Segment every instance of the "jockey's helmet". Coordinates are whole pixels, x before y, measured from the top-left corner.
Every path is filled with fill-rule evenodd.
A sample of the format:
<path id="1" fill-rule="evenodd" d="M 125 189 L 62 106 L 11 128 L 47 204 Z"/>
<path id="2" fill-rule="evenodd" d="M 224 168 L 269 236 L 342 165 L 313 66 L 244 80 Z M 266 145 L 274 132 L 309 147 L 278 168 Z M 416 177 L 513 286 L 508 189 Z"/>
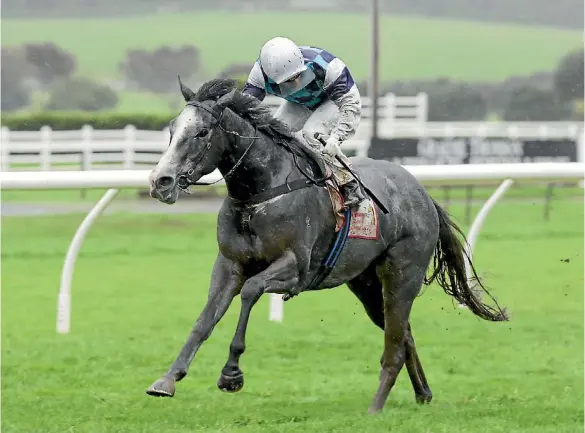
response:
<path id="1" fill-rule="evenodd" d="M 262 48 L 260 54 L 260 64 L 262 69 L 267 76 L 276 83 L 280 84 L 298 77 L 301 73 L 307 69 L 300 48 L 290 39 L 283 37 L 275 37 L 266 42 Z"/>

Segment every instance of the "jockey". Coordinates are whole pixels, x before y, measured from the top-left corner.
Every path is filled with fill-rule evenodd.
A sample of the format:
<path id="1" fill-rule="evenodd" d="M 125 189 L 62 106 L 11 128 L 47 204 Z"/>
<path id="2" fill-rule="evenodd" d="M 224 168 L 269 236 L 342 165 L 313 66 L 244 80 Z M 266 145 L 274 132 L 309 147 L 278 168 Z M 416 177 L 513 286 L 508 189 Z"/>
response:
<path id="1" fill-rule="evenodd" d="M 274 116 L 286 124 L 295 132 L 303 135 L 306 142 L 323 152 L 325 160 L 331 168 L 336 181 L 343 188 L 344 202 L 347 207 L 356 207 L 366 198 L 360 185 L 334 156 L 338 156 L 350 167 L 350 160 L 341 152 L 340 143 L 354 135 L 361 118 L 361 100 L 359 92 L 349 71 L 343 61 L 325 50 L 310 46 L 297 46 L 292 40 L 282 37 L 276 37 L 265 43 L 261 50 L 259 59 L 255 63 L 246 82 L 243 92 L 253 96 L 262 101 L 267 93 L 283 98 L 285 102 L 279 107 Z M 324 147 L 314 137 L 318 132 L 327 143 Z"/>

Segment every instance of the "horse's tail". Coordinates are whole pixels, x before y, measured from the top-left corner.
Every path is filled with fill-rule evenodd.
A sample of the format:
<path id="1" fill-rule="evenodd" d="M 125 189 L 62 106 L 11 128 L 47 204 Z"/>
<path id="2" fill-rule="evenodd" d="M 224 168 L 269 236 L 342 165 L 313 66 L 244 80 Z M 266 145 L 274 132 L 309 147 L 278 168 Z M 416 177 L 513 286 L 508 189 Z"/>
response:
<path id="1" fill-rule="evenodd" d="M 476 315 L 483 319 L 491 321 L 504 321 L 509 319 L 504 309 L 501 308 L 480 281 L 463 245 L 456 235 L 458 232 L 462 237 L 464 242 L 466 242 L 465 236 L 460 229 L 450 218 L 447 212 L 443 209 L 433 200 L 439 219 L 439 239 L 436 246 L 433 260 L 434 270 L 431 276 L 424 283 L 429 284 L 435 280 L 447 294 L 453 297 L 461 304 L 465 305 Z M 482 302 L 481 298 L 473 291 L 477 288 L 472 289 L 466 275 L 465 258 L 469 259 L 469 264 L 473 274 L 473 279 L 477 284 L 495 303 L 495 308 Z"/>

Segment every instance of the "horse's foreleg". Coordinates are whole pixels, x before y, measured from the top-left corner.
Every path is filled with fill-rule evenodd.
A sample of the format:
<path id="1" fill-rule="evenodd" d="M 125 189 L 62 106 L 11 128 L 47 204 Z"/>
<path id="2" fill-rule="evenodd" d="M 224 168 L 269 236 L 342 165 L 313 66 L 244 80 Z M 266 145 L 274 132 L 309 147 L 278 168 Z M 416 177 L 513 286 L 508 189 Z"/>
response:
<path id="1" fill-rule="evenodd" d="M 208 299 L 180 353 L 165 375 L 152 384 L 147 390 L 147 394 L 154 396 L 165 396 L 172 397 L 175 392 L 175 382 L 179 381 L 187 375 L 188 368 L 201 345 L 210 335 L 213 329 L 223 316 L 234 298 L 239 291 L 243 283 L 243 277 L 240 265 L 230 261 L 220 254 L 217 258 L 213 269 Z"/>
<path id="2" fill-rule="evenodd" d="M 299 281 L 297 262 L 295 255 L 291 251 L 287 251 L 263 271 L 247 280 L 241 289 L 241 310 L 235 334 L 230 345 L 229 358 L 222 371 L 217 385 L 221 390 L 232 392 L 239 391 L 243 386 L 243 374 L 239 366 L 239 359 L 245 350 L 245 335 L 250 314 L 253 307 L 263 293 L 285 293 L 294 289 Z"/>

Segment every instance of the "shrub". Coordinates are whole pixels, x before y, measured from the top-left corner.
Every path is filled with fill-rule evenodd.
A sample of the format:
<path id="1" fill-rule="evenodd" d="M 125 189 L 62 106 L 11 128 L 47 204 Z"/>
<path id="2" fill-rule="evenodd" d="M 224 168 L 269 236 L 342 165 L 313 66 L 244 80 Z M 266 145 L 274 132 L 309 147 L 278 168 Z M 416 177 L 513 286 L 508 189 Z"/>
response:
<path id="1" fill-rule="evenodd" d="M 567 119 L 571 119 L 571 108 L 567 103 L 563 103 L 552 89 L 543 89 L 535 86 L 523 85 L 512 91 L 503 115 L 504 120 L 509 121 L 553 121 Z"/>
<path id="2" fill-rule="evenodd" d="M 168 126 L 169 121 L 177 114 L 125 114 L 101 112 L 103 113 L 56 111 L 47 111 L 45 112 L 12 114 L 8 113 L 2 113 L 1 121 L 3 126 L 13 130 L 34 131 L 39 130 L 42 126 L 46 125 L 55 130 L 68 130 L 81 129 L 85 124 L 90 125 L 96 129 L 121 129 L 130 124 L 139 129 L 146 130 L 161 130 Z"/>
<path id="3" fill-rule="evenodd" d="M 76 60 L 73 55 L 52 43 L 45 43 L 41 44 L 28 44 L 24 45 L 24 49 L 26 61 L 34 67 L 34 76 L 38 79 L 40 83 L 46 86 L 50 84 L 57 79 L 62 79 L 70 77 L 76 69 Z"/>
<path id="4" fill-rule="evenodd" d="M 187 80 L 200 70 L 201 63 L 199 50 L 193 46 L 186 46 L 176 49 L 171 48 L 166 45 L 154 51 L 150 52 L 143 50 L 131 50 L 127 52 L 126 57 L 119 66 L 127 81 L 131 82 L 137 85 L 140 89 L 156 93 L 165 93 L 177 89 L 177 76 L 180 75 L 183 80 Z"/>
<path id="5" fill-rule="evenodd" d="M 44 108 L 48 110 L 70 110 L 93 111 L 99 111 L 112 108 L 116 106 L 118 102 L 118 97 L 115 91 L 109 87 L 85 78 L 77 77 L 71 79 L 58 82 L 53 89 L 48 101 Z"/>
<path id="6" fill-rule="evenodd" d="M 584 98 L 584 50 L 582 49 L 570 53 L 563 57 L 559 63 L 554 75 L 554 84 L 558 97 L 563 101 L 570 101 Z"/>
<path id="7" fill-rule="evenodd" d="M 28 66 L 22 49 L 14 47 L 3 47 L 0 54 L 2 66 L 0 74 L 1 89 L 0 87 L 1 105 L 1 111 L 14 111 L 25 107 L 29 105 L 31 101 L 31 91 L 26 87 L 24 79 L 28 73 Z"/>

